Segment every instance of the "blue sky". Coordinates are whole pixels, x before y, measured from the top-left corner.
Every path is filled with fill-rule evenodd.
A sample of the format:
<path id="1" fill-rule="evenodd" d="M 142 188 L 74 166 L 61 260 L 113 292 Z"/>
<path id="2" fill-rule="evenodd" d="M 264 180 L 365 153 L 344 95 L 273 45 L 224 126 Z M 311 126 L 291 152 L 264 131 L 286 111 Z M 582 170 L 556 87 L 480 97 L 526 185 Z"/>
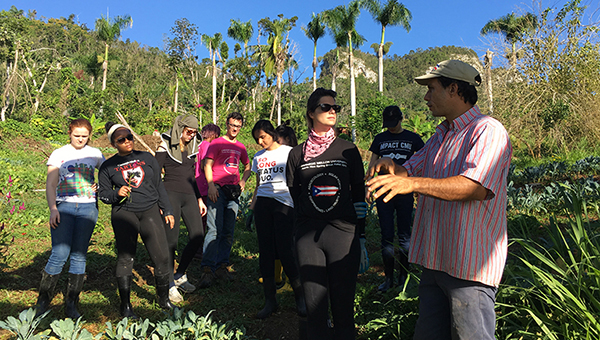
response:
<path id="1" fill-rule="evenodd" d="M 76 15 L 76 20 L 93 29 L 95 20 L 102 14 L 112 16 L 128 14 L 133 17 L 133 28 L 122 31 L 122 38 L 163 49 L 163 36 L 168 34 L 176 19 L 186 18 L 197 26 L 200 33 L 211 35 L 217 32 L 222 33 L 230 48 L 230 55 L 233 55 L 234 41 L 225 35 L 231 19 L 251 20 L 256 31 L 250 43 L 256 44 L 258 20 L 267 17 L 276 18 L 279 13 L 287 17 L 298 16 L 297 26 L 291 30 L 290 37 L 298 46 L 298 53 L 296 57 L 300 64 L 299 72 L 304 72 L 302 78 L 312 76 L 311 64 L 313 45 L 300 28 L 309 21 L 313 12 L 317 13 L 350 2 L 342 0 L 305 0 L 301 1 L 287 0 L 272 1 L 238 0 L 212 1 L 201 0 L 195 1 L 121 0 L 90 1 L 74 0 L 20 0 L 13 4 L 26 12 L 35 9 L 38 17 L 54 18 L 67 17 L 72 13 Z M 471 48 L 482 56 L 489 45 L 489 38 L 480 36 L 479 32 L 486 22 L 512 12 L 520 14 L 529 11 L 536 13 L 533 1 L 507 0 L 407 0 L 401 2 L 412 12 L 413 18 L 411 23 L 412 29 L 407 33 L 402 27 L 389 27 L 386 31 L 386 41 L 393 41 L 389 54 L 403 55 L 418 48 L 426 49 L 430 47 L 452 45 Z M 366 52 L 372 52 L 371 45 L 380 41 L 381 28 L 366 10 L 362 12 L 358 20 L 357 29 L 368 41 L 359 49 Z M 317 51 L 319 57 L 334 47 L 333 39 L 328 35 L 319 40 Z M 567 1 L 563 0 L 543 0 L 543 7 L 560 8 Z M 203 46 L 197 46 L 197 53 L 200 58 L 208 57 L 208 50 Z M 598 7 L 598 0 L 583 0 L 593 7 Z M 1 5 L 1 9 L 8 9 L 11 5 Z M 261 43 L 265 42 L 267 38 L 261 37 Z"/>

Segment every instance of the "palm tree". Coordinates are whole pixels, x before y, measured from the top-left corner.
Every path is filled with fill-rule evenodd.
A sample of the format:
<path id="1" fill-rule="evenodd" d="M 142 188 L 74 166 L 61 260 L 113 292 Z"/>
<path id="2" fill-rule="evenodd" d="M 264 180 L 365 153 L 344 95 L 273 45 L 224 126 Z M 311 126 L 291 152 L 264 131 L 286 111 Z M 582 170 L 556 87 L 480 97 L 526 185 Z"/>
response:
<path id="1" fill-rule="evenodd" d="M 516 41 L 522 41 L 524 36 L 528 33 L 534 31 L 539 26 L 537 18 L 534 14 L 528 12 L 522 16 L 517 16 L 513 13 L 508 14 L 497 19 L 488 21 L 485 26 L 481 30 L 481 35 L 487 35 L 491 33 L 497 33 L 502 35 L 511 45 L 511 50 L 510 61 L 511 67 L 515 68 L 517 59 L 516 52 Z"/>
<path id="2" fill-rule="evenodd" d="M 246 22 L 242 22 L 239 19 L 235 20 L 231 19 L 231 24 L 227 31 L 228 37 L 232 38 L 236 41 L 244 43 L 244 47 L 243 58 L 245 58 L 247 67 L 249 67 L 248 50 L 248 44 L 253 34 L 253 27 L 250 20 Z M 248 73 L 246 76 L 246 84 L 247 96 L 250 97 L 251 76 Z"/>
<path id="3" fill-rule="evenodd" d="M 383 92 L 383 55 L 387 54 L 392 43 L 384 43 L 385 30 L 387 26 L 402 26 L 408 33 L 411 29 L 410 22 L 412 19 L 412 14 L 404 5 L 396 0 L 389 0 L 383 5 L 377 0 L 369 0 L 366 4 L 367 9 L 372 15 L 375 21 L 382 25 L 381 40 L 378 45 L 374 44 L 372 46 L 373 48 L 377 47 L 378 64 L 379 92 Z"/>
<path id="4" fill-rule="evenodd" d="M 277 100 L 277 124 L 281 125 L 281 88 L 282 78 L 289 55 L 288 53 L 289 45 L 288 35 L 290 30 L 294 27 L 298 18 L 295 16 L 291 18 L 284 18 L 283 14 L 279 14 L 278 18 L 271 21 L 268 17 L 260 20 L 258 24 L 261 28 L 261 34 L 268 35 L 265 65 L 265 73 L 268 77 L 276 73 L 277 81 L 276 86 L 277 92 L 276 96 Z"/>
<path id="5" fill-rule="evenodd" d="M 354 75 L 353 54 L 353 47 L 358 48 L 365 41 L 364 37 L 359 35 L 355 28 L 357 19 L 360 14 L 360 10 L 363 4 L 360 0 L 352 0 L 347 6 L 341 5 L 324 13 L 325 19 L 333 29 L 331 30 L 337 43 L 345 40 L 348 50 L 349 59 L 348 64 L 350 72 L 351 113 L 352 119 L 352 138 L 355 143 L 356 140 L 355 118 L 356 114 L 356 92 Z"/>
<path id="6" fill-rule="evenodd" d="M 317 58 L 317 41 L 325 35 L 325 26 L 323 22 L 322 15 L 321 13 L 317 14 L 312 13 L 311 21 L 307 25 L 306 27 L 301 27 L 307 37 L 314 43 L 313 56 L 312 66 L 313 68 L 313 90 L 317 89 L 316 80 L 316 70 L 318 65 Z"/>
<path id="7" fill-rule="evenodd" d="M 217 106 L 216 93 L 217 89 L 216 74 L 217 70 L 216 65 L 216 57 L 222 41 L 222 37 L 221 33 L 216 33 L 212 37 L 204 33 L 201 37 L 201 42 L 207 47 L 209 51 L 209 55 L 212 62 L 212 89 L 213 123 L 216 124 L 217 122 Z"/>
<path id="8" fill-rule="evenodd" d="M 237 20 L 231 19 L 231 24 L 227 31 L 227 36 L 237 41 L 244 43 L 244 50 L 245 58 L 248 58 L 248 43 L 251 38 L 253 34 L 253 28 L 250 20 L 246 22 L 242 22 L 238 18 Z"/>
<path id="9" fill-rule="evenodd" d="M 104 58 L 102 63 L 103 75 L 102 91 L 104 91 L 106 87 L 107 72 L 108 64 L 108 53 L 109 45 L 119 39 L 121 35 L 121 30 L 127 28 L 127 26 L 132 27 L 133 23 L 132 17 L 128 15 L 109 18 L 107 13 L 106 17 L 101 14 L 101 18 L 97 19 L 95 23 L 95 30 L 100 40 L 104 42 L 105 46 L 105 51 Z"/>

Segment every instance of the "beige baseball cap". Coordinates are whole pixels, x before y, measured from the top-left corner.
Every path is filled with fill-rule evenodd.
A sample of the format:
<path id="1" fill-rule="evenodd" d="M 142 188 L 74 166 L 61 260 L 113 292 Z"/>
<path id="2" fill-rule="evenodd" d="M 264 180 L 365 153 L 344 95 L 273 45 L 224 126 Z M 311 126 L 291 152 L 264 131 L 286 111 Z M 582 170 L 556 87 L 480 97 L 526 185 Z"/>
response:
<path id="1" fill-rule="evenodd" d="M 481 77 L 476 69 L 467 63 L 457 60 L 446 60 L 438 64 L 430 71 L 425 75 L 414 78 L 417 83 L 421 85 L 426 85 L 427 81 L 426 80 L 443 76 L 452 79 L 463 81 L 475 86 L 479 86 L 481 83 Z"/>

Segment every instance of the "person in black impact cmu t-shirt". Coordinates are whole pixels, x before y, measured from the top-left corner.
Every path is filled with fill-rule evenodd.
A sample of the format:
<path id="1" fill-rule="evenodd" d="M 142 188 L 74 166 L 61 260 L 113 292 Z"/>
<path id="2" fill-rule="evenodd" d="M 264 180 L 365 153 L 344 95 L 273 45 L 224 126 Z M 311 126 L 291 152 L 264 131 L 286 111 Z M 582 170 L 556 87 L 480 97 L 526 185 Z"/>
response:
<path id="1" fill-rule="evenodd" d="M 328 316 L 329 307 L 328 296 L 330 301 L 333 320 L 333 339 L 355 339 L 354 311 L 354 299 L 357 277 L 361 255 L 360 235 L 364 234 L 364 220 L 366 212 L 363 163 L 357 147 L 352 143 L 335 137 L 334 128 L 340 107 L 335 103 L 336 91 L 318 88 L 309 97 L 306 116 L 309 130 L 308 140 L 292 149 L 288 157 L 286 172 L 286 178 L 293 201 L 297 219 L 296 242 L 301 281 L 304 289 L 307 309 L 306 339 L 329 339 Z"/>
<path id="2" fill-rule="evenodd" d="M 408 260 L 407 256 L 410 242 L 410 232 L 413 204 L 413 194 L 398 195 L 385 204 L 382 197 L 376 200 L 377 209 L 380 225 L 382 238 L 381 243 L 384 266 L 385 280 L 378 288 L 382 293 L 394 286 L 394 265 L 395 261 L 394 254 L 394 210 L 396 214 L 399 250 L 399 277 L 398 284 L 403 286 L 407 277 Z M 376 136 L 369 149 L 372 153 L 369 168 L 380 158 L 385 157 L 391 158 L 396 164 L 401 165 L 425 145 L 422 140 L 416 133 L 402 129 L 403 114 L 398 106 L 388 106 L 383 111 L 383 127 L 388 129 Z"/>

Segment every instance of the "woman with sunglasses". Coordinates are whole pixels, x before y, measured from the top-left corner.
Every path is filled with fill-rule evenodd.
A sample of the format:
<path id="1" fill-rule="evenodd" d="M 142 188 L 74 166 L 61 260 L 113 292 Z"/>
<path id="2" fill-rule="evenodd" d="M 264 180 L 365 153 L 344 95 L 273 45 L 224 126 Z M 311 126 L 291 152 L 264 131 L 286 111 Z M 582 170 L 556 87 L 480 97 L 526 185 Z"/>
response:
<path id="1" fill-rule="evenodd" d="M 150 153 L 134 150 L 133 136 L 130 130 L 122 125 L 109 122 L 104 126 L 111 144 L 118 152 L 102 164 L 99 175 L 99 197 L 104 203 L 112 205 L 111 220 L 116 240 L 117 256 L 116 275 L 121 302 L 120 312 L 123 317 L 137 318 L 130 303 L 130 298 L 133 263 L 135 258 L 138 234 L 140 235 L 154 265 L 154 273 L 159 306 L 166 309 L 174 308 L 169 299 L 169 283 L 172 270 L 163 219 L 173 228 L 174 220 L 171 206 L 161 178 L 161 170 L 155 158 Z"/>
<path id="2" fill-rule="evenodd" d="M 180 218 L 182 218 L 187 228 L 189 241 L 181 254 L 177 271 L 173 277 L 173 270 L 170 271 L 170 283 L 169 296 L 172 303 L 181 303 L 183 299 L 179 292 L 178 288 L 187 293 L 193 292 L 196 287 L 188 282 L 186 271 L 199 248 L 203 246 L 204 236 L 204 230 L 201 216 L 206 214 L 207 209 L 196 184 L 195 173 L 195 168 L 198 145 L 198 122 L 195 116 L 189 115 L 180 115 L 175 118 L 174 124 L 169 131 L 161 135 L 162 141 L 155 155 L 160 167 L 164 172 L 163 182 L 173 209 L 174 228 L 166 228 L 167 239 L 171 258 L 169 263 L 173 264 L 179 240 Z"/>
<path id="3" fill-rule="evenodd" d="M 336 91 L 317 88 L 308 99 L 306 116 L 309 132 L 307 141 L 293 148 L 289 155 L 286 172 L 289 189 L 294 202 L 297 222 L 296 227 L 296 244 L 301 278 L 304 290 L 307 309 L 307 339 L 327 339 L 331 337 L 328 325 L 329 307 L 330 303 L 333 320 L 333 339 L 355 339 L 354 310 L 354 299 L 359 262 L 361 255 L 359 238 L 364 232 L 364 220 L 366 211 L 363 162 L 357 148 L 353 143 L 335 137 L 334 128 L 340 108 L 335 102 Z"/>
<path id="4" fill-rule="evenodd" d="M 87 250 L 98 216 L 98 209 L 96 197 L 96 186 L 94 179 L 94 171 L 104 162 L 104 158 L 100 150 L 87 145 L 92 131 L 92 125 L 85 119 L 74 119 L 69 125 L 68 131 L 71 143 L 52 152 L 47 163 L 48 168 L 46 186 L 46 196 L 50 213 L 49 223 L 51 232 L 52 248 L 51 253 L 42 275 L 36 307 L 38 316 L 43 314 L 48 308 L 52 299 L 54 288 L 67 260 L 70 259 L 68 284 L 65 299 L 65 313 L 68 318 L 76 319 L 81 316 L 77 310 L 77 305 L 85 276 Z"/>

